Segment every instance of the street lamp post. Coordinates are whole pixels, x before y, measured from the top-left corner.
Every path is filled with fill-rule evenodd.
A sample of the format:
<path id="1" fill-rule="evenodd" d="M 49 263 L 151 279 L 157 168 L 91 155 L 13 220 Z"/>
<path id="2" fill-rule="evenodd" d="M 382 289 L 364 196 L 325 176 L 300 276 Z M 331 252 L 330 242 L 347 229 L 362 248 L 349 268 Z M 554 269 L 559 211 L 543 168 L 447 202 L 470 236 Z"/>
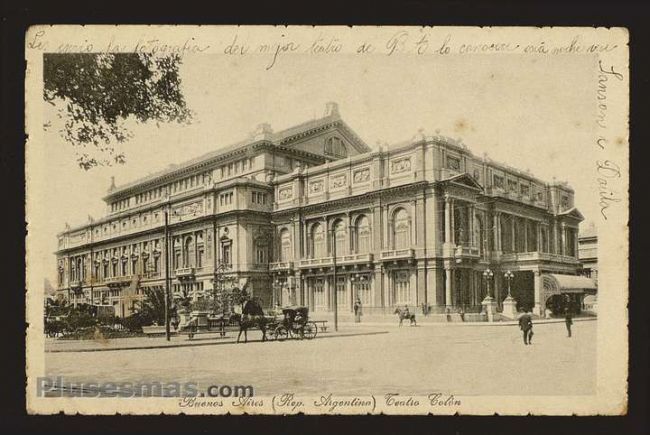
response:
<path id="1" fill-rule="evenodd" d="M 504 273 L 504 277 L 507 281 L 508 291 L 507 297 L 504 299 L 503 304 L 502 314 L 507 317 L 513 319 L 517 318 L 517 303 L 511 294 L 511 282 L 514 277 L 514 273 L 509 270 Z"/>
<path id="2" fill-rule="evenodd" d="M 508 285 L 508 292 L 507 297 L 510 298 L 511 298 L 511 281 L 514 277 L 514 274 L 509 270 L 504 273 L 504 277 L 506 278 Z"/>
<path id="3" fill-rule="evenodd" d="M 488 268 L 483 273 L 484 278 L 485 276 L 486 282 L 486 299 L 490 298 L 491 300 L 490 291 L 490 282 L 494 275 L 493 271 Z"/>
<path id="4" fill-rule="evenodd" d="M 486 295 L 482 303 L 484 312 L 487 316 L 487 320 L 490 322 L 494 321 L 494 317 L 496 310 L 495 301 L 490 295 L 490 282 L 494 275 L 493 271 L 488 268 L 483 273 L 483 275 L 486 280 Z"/>

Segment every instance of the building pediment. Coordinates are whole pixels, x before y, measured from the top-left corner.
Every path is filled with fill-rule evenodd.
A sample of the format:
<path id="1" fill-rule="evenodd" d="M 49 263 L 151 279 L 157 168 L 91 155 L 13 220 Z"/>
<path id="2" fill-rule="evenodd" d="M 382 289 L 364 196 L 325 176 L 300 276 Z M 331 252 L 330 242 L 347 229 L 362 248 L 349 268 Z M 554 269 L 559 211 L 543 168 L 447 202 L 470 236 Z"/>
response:
<path id="1" fill-rule="evenodd" d="M 574 207 L 570 209 L 563 212 L 559 213 L 559 216 L 562 216 L 572 218 L 581 221 L 585 219 L 583 215 L 581 213 L 577 208 Z"/>
<path id="2" fill-rule="evenodd" d="M 475 190 L 479 191 L 483 191 L 483 186 L 478 183 L 472 176 L 466 173 L 462 173 L 440 181 L 444 182 L 443 183 L 456 185 L 464 187 L 468 187 Z"/>
<path id="3" fill-rule="evenodd" d="M 290 134 L 282 134 L 276 139 L 276 143 L 283 147 L 335 159 L 348 157 L 370 152 L 371 150 L 342 119 L 331 119 L 329 120 L 320 120 L 295 131 L 291 131 Z M 345 152 L 341 154 L 336 152 L 330 148 L 336 147 L 338 142 L 341 146 L 345 148 Z M 328 143 L 328 141 L 334 141 L 334 144 Z"/>

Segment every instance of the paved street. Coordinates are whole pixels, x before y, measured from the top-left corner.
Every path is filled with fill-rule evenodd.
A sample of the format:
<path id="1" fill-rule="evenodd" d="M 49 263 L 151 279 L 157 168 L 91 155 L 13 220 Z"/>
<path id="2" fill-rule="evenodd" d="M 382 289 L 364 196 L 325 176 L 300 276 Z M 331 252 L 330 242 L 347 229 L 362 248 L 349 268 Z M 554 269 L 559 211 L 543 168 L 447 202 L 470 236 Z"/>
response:
<path id="1" fill-rule="evenodd" d="M 408 394 L 448 393 L 458 395 L 569 395 L 592 394 L 595 389 L 596 361 L 596 320 L 574 323 L 574 338 L 567 338 L 564 323 L 539 324 L 535 326 L 534 345 L 524 347 L 518 326 L 464 326 L 432 325 L 416 327 L 372 326 L 344 326 L 341 331 L 352 335 L 323 337 L 314 340 L 239 344 L 226 343 L 202 346 L 93 352 L 45 353 L 47 376 L 62 376 L 67 382 L 141 382 L 148 381 L 171 382 L 196 382 L 202 387 L 213 385 L 253 385 L 256 395 L 271 395 L 288 391 L 304 395 L 328 392 L 339 395 L 396 392 Z M 248 338 L 259 339 L 259 331 L 252 331 Z"/>

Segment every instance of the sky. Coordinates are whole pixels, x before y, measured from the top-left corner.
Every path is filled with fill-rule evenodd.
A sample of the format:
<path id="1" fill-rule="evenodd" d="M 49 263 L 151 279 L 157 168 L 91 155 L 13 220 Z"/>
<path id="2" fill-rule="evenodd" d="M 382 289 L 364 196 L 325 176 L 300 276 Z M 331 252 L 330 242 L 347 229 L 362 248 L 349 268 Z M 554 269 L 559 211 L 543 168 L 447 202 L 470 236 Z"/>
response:
<path id="1" fill-rule="evenodd" d="M 195 118 L 191 124 L 137 124 L 129 120 L 125 124 L 134 135 L 124 146 L 127 161 L 124 165 L 83 170 L 76 166 L 73 149 L 59 137 L 60 122 L 53 107 L 43 103 L 44 118 L 54 124 L 45 134 L 45 146 L 39 149 L 39 158 L 46 162 L 47 174 L 32 174 L 37 181 L 27 191 L 35 201 L 28 218 L 30 228 L 42 241 L 41 268 L 53 280 L 55 269 L 56 234 L 64 229 L 66 222 L 73 226 L 86 223 L 89 215 L 99 219 L 107 213 L 103 199 L 114 175 L 118 186 L 164 168 L 245 139 L 259 123 L 267 122 L 277 131 L 324 115 L 326 102 L 337 101 L 342 118 L 369 146 L 412 139 L 421 129 L 427 134 L 440 134 L 461 139 L 476 156 L 485 153 L 492 159 L 525 170 L 546 181 L 567 181 L 575 190 L 575 204 L 589 222 L 595 220 L 599 210 L 593 158 L 588 157 L 595 147 L 595 58 L 591 56 L 472 55 L 422 58 L 406 54 L 392 57 L 343 55 L 331 56 L 288 55 L 267 71 L 268 59 L 253 55 L 242 57 L 203 55 L 185 55 L 180 70 L 183 92 Z"/>

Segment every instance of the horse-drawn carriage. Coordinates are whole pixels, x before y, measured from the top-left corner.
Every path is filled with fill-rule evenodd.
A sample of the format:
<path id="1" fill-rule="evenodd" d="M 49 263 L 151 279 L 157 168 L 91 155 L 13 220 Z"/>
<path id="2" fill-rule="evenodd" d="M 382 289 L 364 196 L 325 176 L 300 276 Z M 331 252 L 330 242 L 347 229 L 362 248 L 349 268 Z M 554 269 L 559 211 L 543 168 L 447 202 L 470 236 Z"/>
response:
<path id="1" fill-rule="evenodd" d="M 309 309 L 306 307 L 291 307 L 282 309 L 282 317 L 278 320 L 277 318 L 267 324 L 267 330 L 269 330 L 271 338 L 279 341 L 283 341 L 289 338 L 304 339 L 302 338 L 311 339 L 315 338 L 318 332 L 318 328 L 315 322 L 309 320 Z"/>
<path id="2" fill-rule="evenodd" d="M 243 333 L 245 342 L 247 342 L 247 330 L 252 329 L 259 329 L 262 333 L 262 341 L 271 340 L 283 341 L 289 338 L 304 339 L 314 339 L 318 333 L 317 323 L 309 320 L 309 309 L 305 307 L 287 307 L 271 315 L 265 315 L 259 302 L 250 298 L 242 304 L 242 312 L 225 315 L 211 316 L 206 314 L 205 318 L 193 316 L 181 325 L 174 329 L 179 333 L 187 333 L 190 340 L 199 333 L 218 333 L 224 338 L 226 331 L 239 329 L 237 340 L 238 344 Z M 326 331 L 325 321 L 320 321 L 323 325 L 323 331 Z"/>

